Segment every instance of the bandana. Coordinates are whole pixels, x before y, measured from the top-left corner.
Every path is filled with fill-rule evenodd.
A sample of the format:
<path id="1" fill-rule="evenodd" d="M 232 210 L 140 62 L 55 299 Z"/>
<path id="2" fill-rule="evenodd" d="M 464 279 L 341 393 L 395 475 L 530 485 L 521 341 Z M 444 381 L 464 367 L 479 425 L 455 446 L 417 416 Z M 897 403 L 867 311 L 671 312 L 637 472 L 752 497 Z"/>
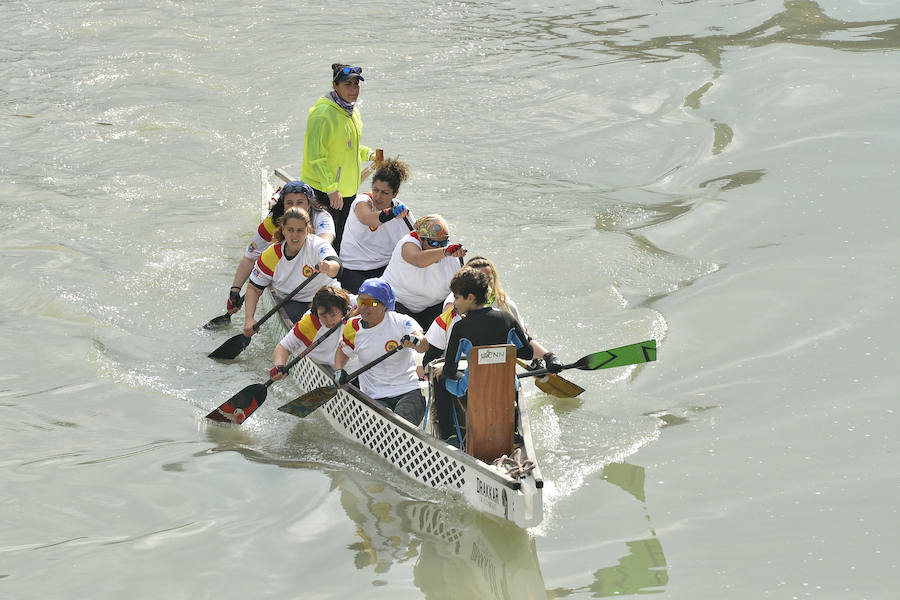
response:
<path id="1" fill-rule="evenodd" d="M 450 231 L 446 222 L 440 215 L 432 214 L 418 218 L 413 227 L 414 231 L 417 235 L 418 239 L 427 238 L 433 239 L 442 238 L 449 238 Z"/>
<path id="2" fill-rule="evenodd" d="M 343 100 L 335 91 L 331 91 L 328 97 L 332 100 L 347 112 L 349 116 L 352 116 L 355 107 L 355 103 L 349 103 Z"/>

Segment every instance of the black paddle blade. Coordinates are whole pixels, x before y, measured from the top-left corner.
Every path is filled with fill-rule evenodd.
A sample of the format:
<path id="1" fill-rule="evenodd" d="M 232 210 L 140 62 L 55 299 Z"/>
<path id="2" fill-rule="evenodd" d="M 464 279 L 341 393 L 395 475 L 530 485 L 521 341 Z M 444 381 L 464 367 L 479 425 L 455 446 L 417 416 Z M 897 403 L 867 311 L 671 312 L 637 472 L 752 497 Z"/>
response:
<path id="1" fill-rule="evenodd" d="M 233 336 L 207 356 L 211 358 L 222 359 L 235 359 L 249 344 L 252 338 L 246 337 L 242 334 L 238 334 Z"/>
<path id="2" fill-rule="evenodd" d="M 646 341 L 588 355 L 576 362 L 571 366 L 583 370 L 593 370 L 639 364 L 656 360 L 656 339 Z"/>
<path id="3" fill-rule="evenodd" d="M 225 423 L 241 424 L 249 417 L 264 403 L 267 395 L 267 386 L 262 384 L 254 384 L 246 387 L 206 416 L 209 420 Z"/>
<path id="4" fill-rule="evenodd" d="M 337 389 L 333 386 L 324 386 L 315 389 L 279 407 L 278 410 L 292 414 L 298 417 L 303 418 L 310 414 L 333 398 L 337 393 Z"/>
<path id="5" fill-rule="evenodd" d="M 230 324 L 231 320 L 231 316 L 228 312 L 224 314 L 216 317 L 207 322 L 203 327 L 203 328 L 211 330 L 218 329 L 225 326 Z"/>

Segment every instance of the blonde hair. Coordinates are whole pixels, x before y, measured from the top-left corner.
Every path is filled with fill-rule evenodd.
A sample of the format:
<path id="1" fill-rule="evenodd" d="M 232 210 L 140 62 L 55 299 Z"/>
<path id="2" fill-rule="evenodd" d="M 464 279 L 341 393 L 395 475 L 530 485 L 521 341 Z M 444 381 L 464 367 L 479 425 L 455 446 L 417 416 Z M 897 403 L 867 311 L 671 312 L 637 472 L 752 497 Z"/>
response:
<path id="1" fill-rule="evenodd" d="M 490 269 L 491 275 L 491 283 L 489 297 L 493 299 L 492 305 L 515 316 L 509 306 L 507 294 L 501 289 L 499 281 L 499 276 L 493 262 L 482 256 L 476 256 L 467 261 L 466 266 L 478 269 L 486 267 Z"/>

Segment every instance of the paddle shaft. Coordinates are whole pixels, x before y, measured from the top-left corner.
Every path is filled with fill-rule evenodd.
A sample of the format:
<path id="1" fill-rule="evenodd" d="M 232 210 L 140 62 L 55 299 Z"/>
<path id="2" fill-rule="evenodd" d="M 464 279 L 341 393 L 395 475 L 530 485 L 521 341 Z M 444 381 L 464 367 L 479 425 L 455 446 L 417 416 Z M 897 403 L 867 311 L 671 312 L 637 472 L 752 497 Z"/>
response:
<path id="1" fill-rule="evenodd" d="M 281 406 L 279 410 L 293 414 L 302 418 L 309 415 L 320 406 L 331 400 L 337 393 L 339 389 L 344 387 L 359 375 L 380 363 L 404 348 L 401 344 L 348 375 L 345 383 L 340 386 L 330 385 L 316 388 Z"/>
<path id="2" fill-rule="evenodd" d="M 229 421 L 233 423 L 240 424 L 265 402 L 268 387 L 276 381 L 270 378 L 260 388 L 253 385 L 249 386 L 222 404 L 207 415 L 209 419 L 220 422 Z M 343 325 L 343 321 L 328 329 L 326 333 L 317 339 L 302 352 L 284 365 L 284 372 L 287 372 L 321 343 Z M 234 415 L 237 406 L 243 411 L 241 420 L 237 421 L 227 415 Z M 255 390 L 259 390 L 259 395 L 251 395 L 248 400 L 246 396 Z M 238 399 L 245 400 L 239 403 Z M 252 405 L 255 399 L 255 406 Z"/>
<path id="3" fill-rule="evenodd" d="M 283 370 L 286 373 L 301 360 L 307 356 L 312 351 L 327 338 L 331 335 L 344 324 L 343 320 L 326 331 L 326 333 L 314 341 L 302 352 L 293 358 L 284 365 Z M 265 385 L 267 386 L 274 382 L 270 379 Z"/>
<path id="4" fill-rule="evenodd" d="M 577 368 L 583 370 L 591 370 L 636 364 L 653 361 L 656 359 L 656 339 L 642 342 L 605 351 L 596 352 L 585 356 L 574 362 L 562 366 L 562 370 Z M 542 368 L 520 374 L 518 378 L 527 377 L 537 377 L 552 373 L 548 368 Z M 610 356 L 604 360 L 592 365 L 594 361 L 605 354 Z"/>
<path id="5" fill-rule="evenodd" d="M 537 369 L 528 371 L 517 375 L 519 378 L 528 377 L 538 377 L 550 374 L 555 374 L 546 368 Z M 562 370 L 580 367 L 578 361 L 576 363 L 567 364 L 562 366 Z"/>
<path id="6" fill-rule="evenodd" d="M 252 327 L 257 332 L 260 326 L 280 309 L 317 276 L 321 273 L 316 271 L 302 282 L 293 290 L 280 301 L 276 303 L 274 307 L 264 314 Z"/>

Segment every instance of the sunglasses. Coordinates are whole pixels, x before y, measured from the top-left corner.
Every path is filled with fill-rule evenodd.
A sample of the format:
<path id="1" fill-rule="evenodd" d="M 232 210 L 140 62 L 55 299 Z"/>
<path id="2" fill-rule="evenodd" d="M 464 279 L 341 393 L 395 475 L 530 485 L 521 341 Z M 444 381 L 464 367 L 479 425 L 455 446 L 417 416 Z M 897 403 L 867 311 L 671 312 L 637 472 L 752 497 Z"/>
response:
<path id="1" fill-rule="evenodd" d="M 430 238 L 423 238 L 424 242 L 431 247 L 436 248 L 443 247 L 447 246 L 449 242 L 449 238 L 444 240 L 434 240 Z"/>
<path id="2" fill-rule="evenodd" d="M 362 67 L 351 67 L 347 66 L 349 67 L 344 67 L 335 71 L 333 78 L 334 82 L 339 82 L 342 77 L 351 75 L 351 74 L 360 76 L 361 79 Z"/>
<path id="3" fill-rule="evenodd" d="M 383 303 L 375 299 L 370 299 L 358 298 L 358 304 L 362 306 L 370 307 L 374 307 Z"/>

